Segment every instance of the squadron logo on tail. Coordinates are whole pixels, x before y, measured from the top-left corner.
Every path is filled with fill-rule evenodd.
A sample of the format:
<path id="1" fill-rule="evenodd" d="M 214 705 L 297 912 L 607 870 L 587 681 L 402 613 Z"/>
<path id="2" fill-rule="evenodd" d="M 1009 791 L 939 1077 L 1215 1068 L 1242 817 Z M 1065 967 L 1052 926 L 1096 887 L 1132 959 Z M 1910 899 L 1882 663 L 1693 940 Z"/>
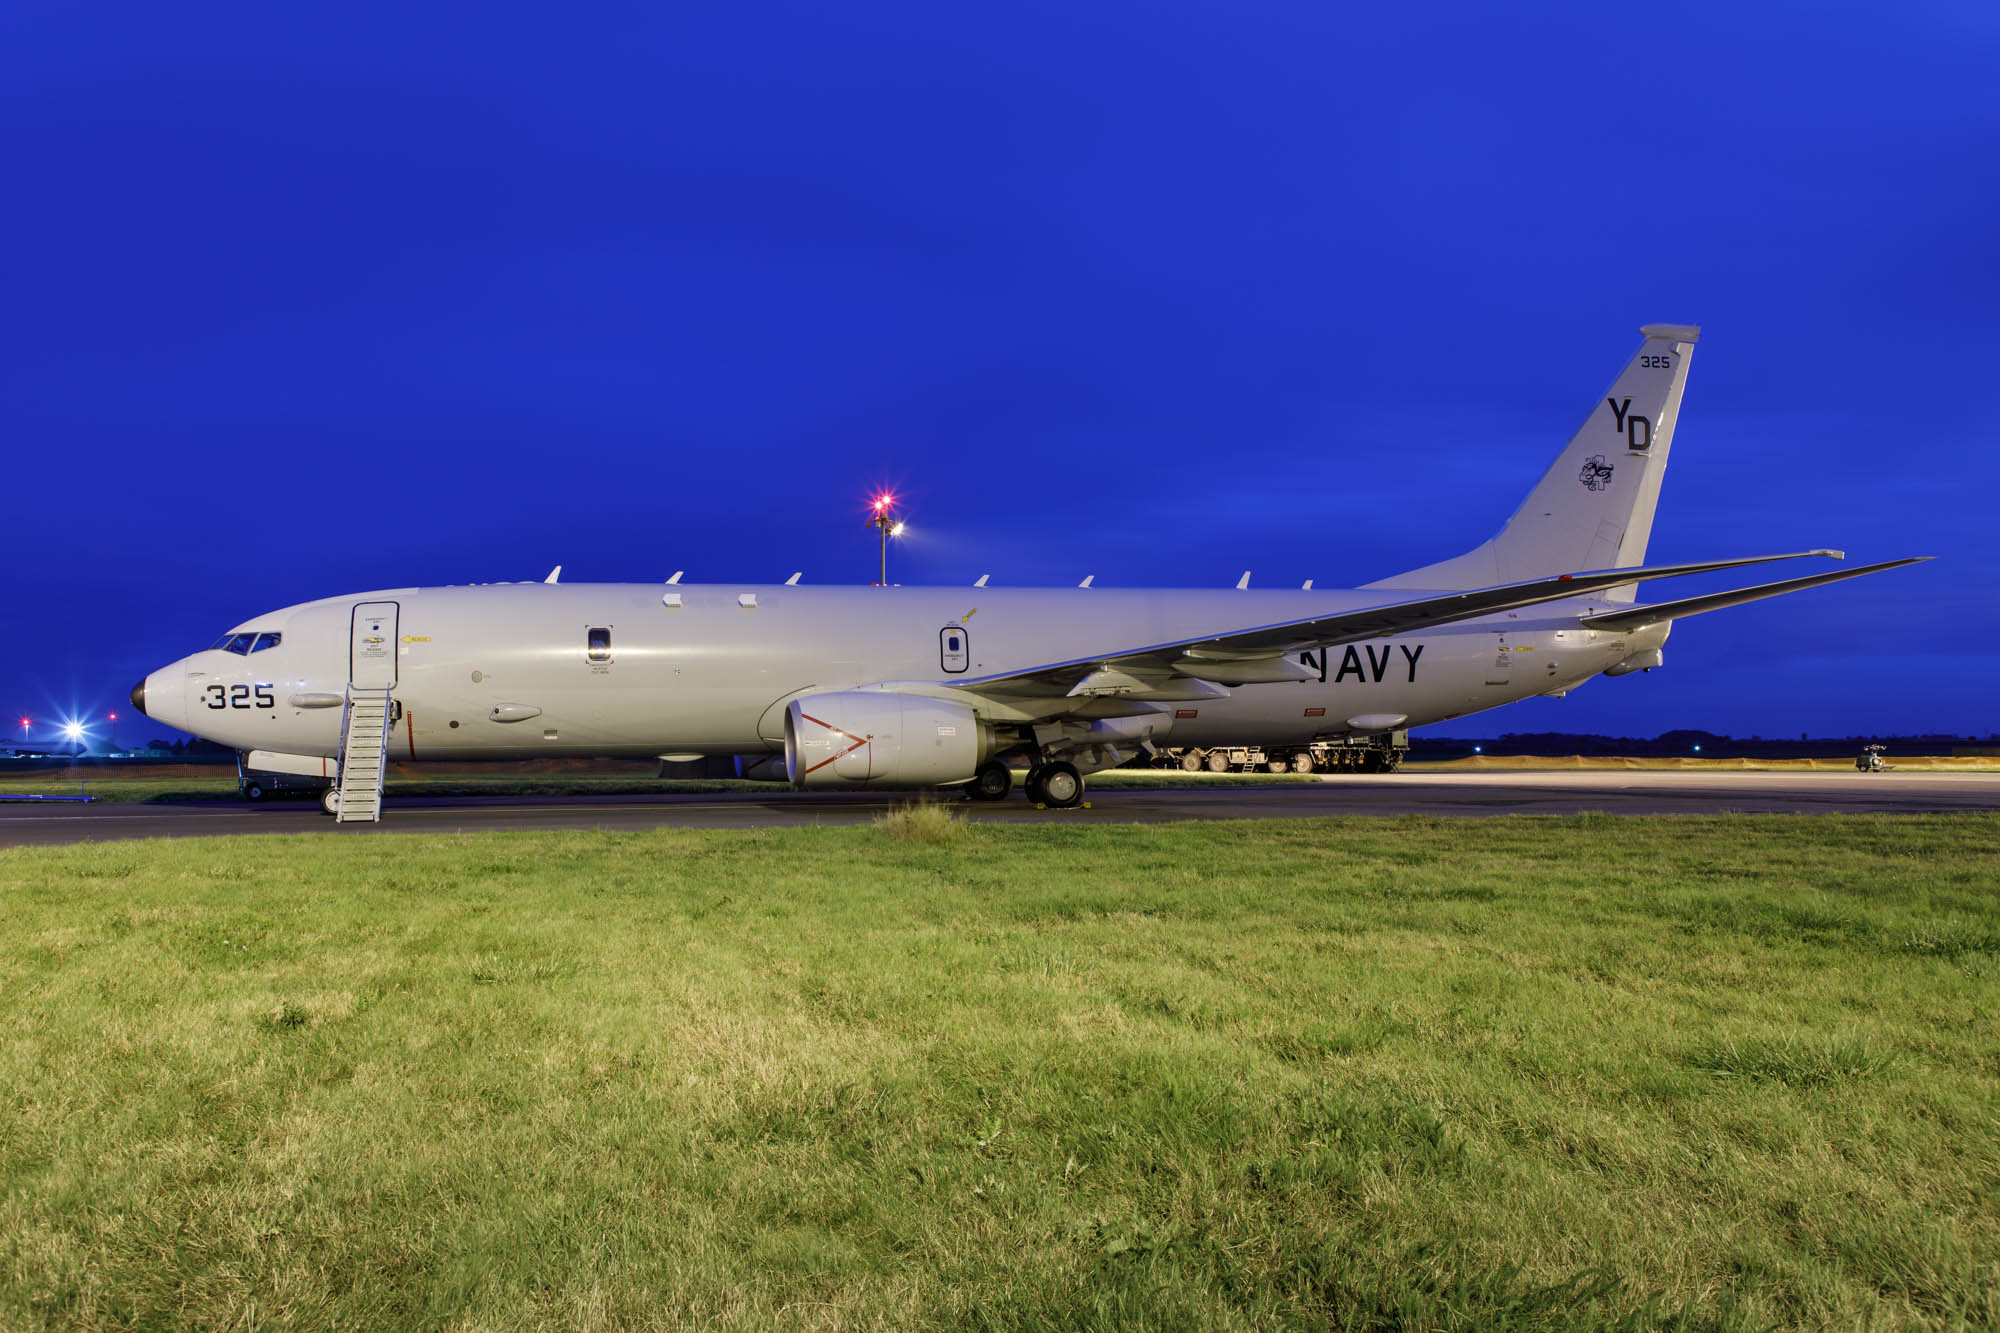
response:
<path id="1" fill-rule="evenodd" d="M 1614 471 L 1613 465 L 1607 463 L 1604 456 L 1600 454 L 1591 456 L 1586 459 L 1580 471 L 1579 478 L 1584 487 L 1593 491 L 1599 491 L 1607 488 Z"/>

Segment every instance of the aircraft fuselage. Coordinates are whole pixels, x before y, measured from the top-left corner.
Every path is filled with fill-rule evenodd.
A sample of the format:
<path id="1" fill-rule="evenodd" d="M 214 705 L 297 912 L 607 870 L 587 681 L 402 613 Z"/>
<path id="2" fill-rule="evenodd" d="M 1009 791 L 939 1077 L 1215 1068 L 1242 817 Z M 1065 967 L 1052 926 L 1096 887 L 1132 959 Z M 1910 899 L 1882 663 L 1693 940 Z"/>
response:
<path id="1" fill-rule="evenodd" d="M 390 757 L 405 760 L 754 753 L 782 748 L 785 704 L 800 695 L 904 683 L 919 691 L 1217 630 L 1277 623 L 1382 601 L 1379 591 L 1030 589 L 618 584 L 501 584 L 374 591 L 302 604 L 245 621 L 241 634 L 278 634 L 276 645 L 247 652 L 204 649 L 151 674 L 143 687 L 147 714 L 233 748 L 330 757 L 339 752 L 343 696 L 362 637 L 354 608 L 392 606 L 393 680 L 398 707 Z M 1420 726 L 1570 687 L 1666 639 L 1667 625 L 1617 633 L 1581 628 L 1577 617 L 1606 609 L 1603 600 L 1584 599 L 1327 649 L 1323 680 L 1232 686 L 1225 696 L 1147 705 L 1101 704 L 1106 713 L 1156 712 L 1175 745 L 1285 745 L 1397 726 Z"/>

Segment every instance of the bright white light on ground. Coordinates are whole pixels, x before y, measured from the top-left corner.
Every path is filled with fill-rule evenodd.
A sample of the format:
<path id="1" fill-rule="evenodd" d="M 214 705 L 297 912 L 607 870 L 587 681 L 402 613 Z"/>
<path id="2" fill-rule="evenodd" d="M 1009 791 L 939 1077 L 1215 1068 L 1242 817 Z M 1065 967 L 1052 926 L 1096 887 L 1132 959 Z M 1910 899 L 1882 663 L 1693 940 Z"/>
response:
<path id="1" fill-rule="evenodd" d="M 72 741 L 81 739 L 84 730 L 80 723 L 72 721 L 64 724 L 63 731 L 65 737 Z"/>

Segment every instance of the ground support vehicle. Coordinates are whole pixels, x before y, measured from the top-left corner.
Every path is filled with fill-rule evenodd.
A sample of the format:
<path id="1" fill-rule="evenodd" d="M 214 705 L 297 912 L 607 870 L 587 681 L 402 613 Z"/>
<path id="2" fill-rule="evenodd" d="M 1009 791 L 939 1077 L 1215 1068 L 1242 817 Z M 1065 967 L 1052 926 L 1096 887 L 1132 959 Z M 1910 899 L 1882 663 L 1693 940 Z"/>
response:
<path id="1" fill-rule="evenodd" d="M 329 760 L 315 759 L 301 763 L 295 756 L 277 755 L 264 751 L 237 751 L 238 792 L 247 800 L 254 802 L 274 797 L 310 797 L 324 801 L 337 775 L 337 764 Z"/>
<path id="2" fill-rule="evenodd" d="M 1160 750 L 1154 759 L 1157 766 L 1178 768 L 1188 772 L 1267 772 L 1272 773 L 1395 772 L 1409 749 L 1408 731 L 1397 731 L 1316 742 L 1304 747 L 1191 747 Z"/>

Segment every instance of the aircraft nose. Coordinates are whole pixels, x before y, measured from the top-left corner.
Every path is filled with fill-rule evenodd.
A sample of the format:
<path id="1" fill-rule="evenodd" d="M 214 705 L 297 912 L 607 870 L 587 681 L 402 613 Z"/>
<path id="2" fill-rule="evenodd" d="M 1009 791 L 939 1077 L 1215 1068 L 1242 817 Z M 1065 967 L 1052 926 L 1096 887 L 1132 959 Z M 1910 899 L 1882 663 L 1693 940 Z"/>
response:
<path id="1" fill-rule="evenodd" d="M 130 692 L 130 701 L 134 709 L 142 714 L 146 712 L 145 698 L 146 694 L 146 683 L 143 679 L 133 686 Z"/>

